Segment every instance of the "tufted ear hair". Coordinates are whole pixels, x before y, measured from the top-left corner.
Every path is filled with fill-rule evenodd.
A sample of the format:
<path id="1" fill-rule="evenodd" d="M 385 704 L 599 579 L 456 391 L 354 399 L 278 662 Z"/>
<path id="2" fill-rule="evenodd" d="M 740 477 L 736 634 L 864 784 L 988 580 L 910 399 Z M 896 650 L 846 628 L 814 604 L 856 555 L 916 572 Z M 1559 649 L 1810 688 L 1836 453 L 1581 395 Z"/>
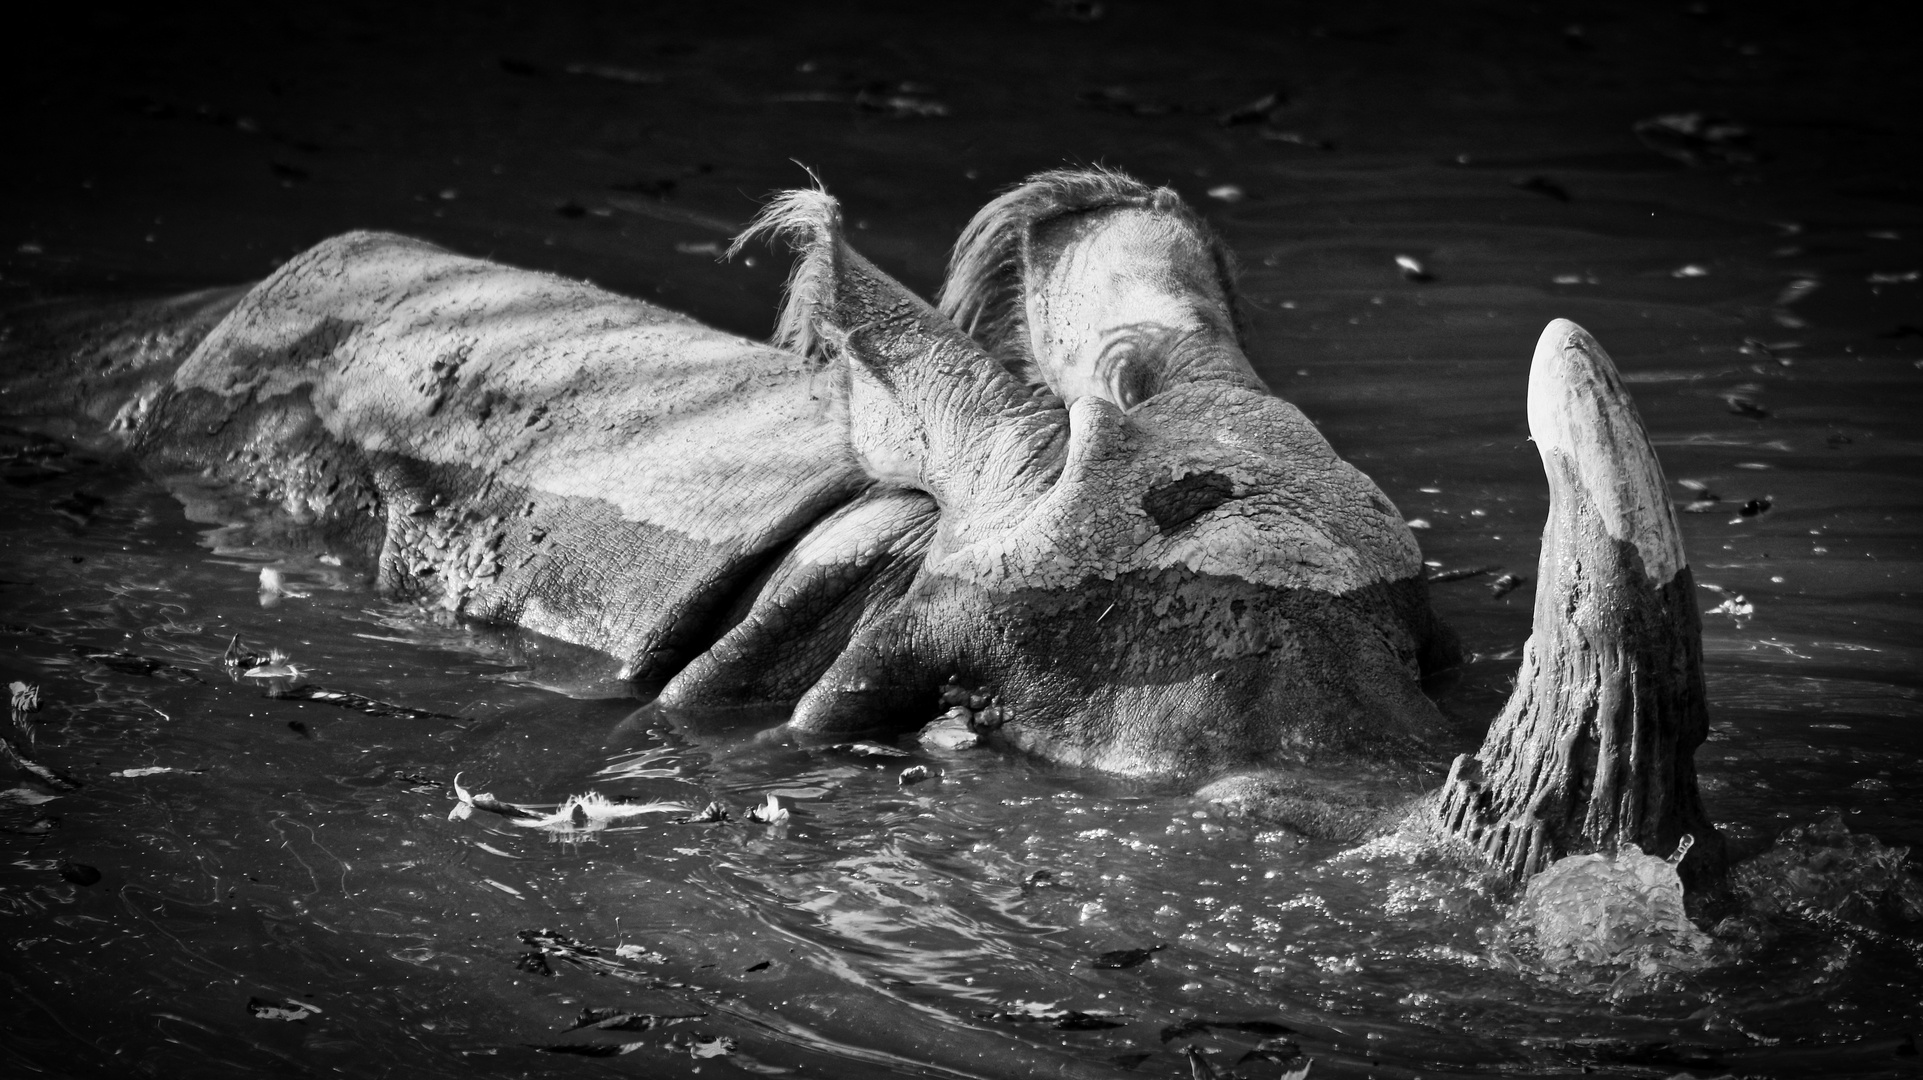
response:
<path id="1" fill-rule="evenodd" d="M 776 344 L 822 357 L 845 370 L 851 442 L 864 465 L 877 479 L 929 492 L 943 507 L 976 511 L 1028 504 L 1058 476 L 1066 444 L 1067 418 L 1059 407 L 1037 396 L 966 337 L 945 317 L 846 244 L 838 202 L 818 188 L 786 191 L 773 198 L 730 250 L 763 236 L 785 241 L 797 254 L 776 332 Z"/>

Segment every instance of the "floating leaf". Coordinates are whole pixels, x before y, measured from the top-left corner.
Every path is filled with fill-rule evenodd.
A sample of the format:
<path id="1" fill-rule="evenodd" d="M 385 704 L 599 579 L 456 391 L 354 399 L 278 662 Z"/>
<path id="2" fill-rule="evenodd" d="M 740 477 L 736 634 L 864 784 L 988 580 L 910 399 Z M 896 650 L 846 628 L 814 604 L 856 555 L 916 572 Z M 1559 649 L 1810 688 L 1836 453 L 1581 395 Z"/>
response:
<path id="1" fill-rule="evenodd" d="M 1125 969 L 1139 965 L 1150 959 L 1154 952 L 1164 949 L 1167 945 L 1157 945 L 1149 948 L 1140 948 L 1108 951 L 1100 954 L 1089 961 L 1091 967 L 1113 969 Z"/>
<path id="2" fill-rule="evenodd" d="M 101 871 L 91 866 L 70 861 L 63 861 L 59 867 L 60 876 L 66 881 L 83 887 L 97 884 L 102 878 Z"/>
<path id="3" fill-rule="evenodd" d="M 780 805 L 775 795 L 771 793 L 766 797 L 766 802 L 749 808 L 744 815 L 748 821 L 764 824 L 776 824 L 787 821 L 790 816 L 789 811 Z"/>

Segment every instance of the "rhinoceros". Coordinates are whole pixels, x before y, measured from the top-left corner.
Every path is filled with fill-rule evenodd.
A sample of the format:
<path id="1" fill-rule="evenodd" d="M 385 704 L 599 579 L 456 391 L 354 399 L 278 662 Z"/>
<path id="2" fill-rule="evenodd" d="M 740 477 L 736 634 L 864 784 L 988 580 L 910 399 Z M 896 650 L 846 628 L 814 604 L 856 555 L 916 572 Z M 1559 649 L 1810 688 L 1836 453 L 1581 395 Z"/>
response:
<path id="1" fill-rule="evenodd" d="M 772 200 L 749 234 L 786 239 L 798 254 L 773 344 L 751 342 L 592 285 L 467 257 L 406 237 L 361 231 L 321 242 L 256 285 L 134 306 L 12 318 L 10 411 L 88 415 L 175 490 L 243 496 L 256 526 L 287 547 L 320 546 L 358 560 L 380 592 L 484 622 L 512 624 L 613 654 L 638 691 L 670 711 L 781 704 L 797 741 L 916 726 L 952 707 L 991 745 L 1126 776 L 1181 778 L 1218 807 L 1337 837 L 1403 829 L 1525 878 L 1558 856 L 1633 843 L 1663 851 L 1695 836 L 1684 878 L 1700 883 L 1720 872 L 1723 849 L 1699 801 L 1691 754 L 1707 733 L 1693 587 L 1656 458 L 1610 360 L 1590 335 L 1562 320 L 1544 330 L 1530 376 L 1529 419 L 1552 489 L 1532 635 L 1514 694 L 1477 754 L 1456 756 L 1438 790 L 1417 799 L 1400 793 L 1425 764 L 1440 771 L 1447 728 L 1421 677 L 1455 663 L 1456 641 L 1431 611 L 1418 545 L 1391 501 L 1258 377 L 1242 350 L 1227 250 L 1178 196 L 1103 169 L 1037 175 L 986 206 L 961 237 L 938 310 L 883 273 L 846 243 L 837 202 L 817 188 Z"/>

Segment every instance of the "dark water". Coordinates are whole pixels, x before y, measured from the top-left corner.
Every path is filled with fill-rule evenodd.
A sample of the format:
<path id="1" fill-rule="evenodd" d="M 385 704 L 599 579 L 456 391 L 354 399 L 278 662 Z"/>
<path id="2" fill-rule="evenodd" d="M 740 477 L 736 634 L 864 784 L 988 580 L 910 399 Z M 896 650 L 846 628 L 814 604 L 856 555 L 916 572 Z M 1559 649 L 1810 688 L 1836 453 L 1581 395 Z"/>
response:
<path id="1" fill-rule="evenodd" d="M 748 335 L 766 331 L 783 266 L 714 263 L 710 247 L 807 161 L 845 201 L 861 249 L 926 293 L 958 226 L 995 188 L 1037 168 L 1098 158 L 1183 190 L 1241 255 L 1255 363 L 1414 519 L 1429 560 L 1532 574 L 1547 497 L 1522 410 L 1529 349 L 1547 318 L 1570 316 L 1598 335 L 1622 367 L 1672 480 L 1705 484 L 1721 501 L 1681 520 L 1702 595 L 1714 735 L 1698 756 L 1711 814 L 1748 850 L 1812 821 L 1898 847 L 1923 843 L 1922 779 L 1923 191 L 1906 40 L 1873 9 L 1288 7 L 1264 13 L 1112 3 L 1091 23 L 1038 3 L 950 9 L 911 23 L 881 9 L 352 8 L 82 18 L 16 35 L 0 214 L 0 290 L 9 299 L 239 282 L 333 231 L 388 227 L 661 300 Z M 1246 1052 L 1281 1038 L 1315 1060 L 1313 1075 L 1914 1075 L 1923 1009 L 1923 934 L 1869 901 L 1768 917 L 1735 910 L 1708 969 L 1614 980 L 1549 974 L 1505 931 L 1506 899 L 1453 870 L 1201 819 L 1182 795 L 987 755 L 927 760 L 943 777 L 903 788 L 897 761 L 789 749 L 616 701 L 555 693 L 601 670 L 591 656 L 389 605 L 312 553 L 241 549 L 140 474 L 67 439 L 57 452 L 12 434 L 0 512 L 0 677 L 39 685 L 30 753 L 86 786 L 61 793 L 9 768 L 0 813 L 0 1059 L 9 1075 L 679 1075 L 1188 1076 L 1191 1045 L 1219 1072 L 1269 1078 L 1285 1066 Z M 1493 597 L 1484 578 L 1436 587 L 1475 659 L 1446 697 L 1471 745 L 1504 696 L 1529 624 L 1530 589 Z M 454 776 L 470 789 L 546 805 L 583 792 L 733 807 L 731 824 L 669 824 L 665 813 L 564 840 L 486 812 L 450 822 Z M 268 695 L 218 662 L 230 636 L 288 652 L 311 683 L 462 719 L 380 716 Z M 1638 142 L 1635 121 L 1690 109 L 1729 115 L 1752 134 L 1681 161 Z M 584 1006 L 699 1018 L 645 1031 L 562 1033 Z M 523 971 L 520 932 L 547 928 L 603 951 Z M 1024 1002 L 1106 1018 L 1109 1028 L 1014 1020 Z M 1219 116 L 1276 89 L 1286 100 L 1264 121 L 1223 125 Z M 528 1045 L 641 1043 L 605 1059 L 529 1050 Z M 174 666 L 146 674 L 83 657 L 119 649 Z M 772 827 L 740 819 L 771 792 L 793 815 Z M 262 607 L 260 569 L 280 569 L 296 594 Z M 251 1015 L 250 1000 L 319 1010 L 295 1023 Z M 1161 947 L 1131 968 L 1091 966 L 1104 952 Z M 1433 280 L 1408 281 L 1396 256 L 1419 260 Z"/>

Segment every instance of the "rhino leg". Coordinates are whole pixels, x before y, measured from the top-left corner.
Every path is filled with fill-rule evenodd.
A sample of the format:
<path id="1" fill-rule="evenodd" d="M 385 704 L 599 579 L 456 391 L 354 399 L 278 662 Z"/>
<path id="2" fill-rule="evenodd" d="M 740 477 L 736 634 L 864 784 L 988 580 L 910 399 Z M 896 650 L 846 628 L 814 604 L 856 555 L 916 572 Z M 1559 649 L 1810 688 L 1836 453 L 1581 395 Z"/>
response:
<path id="1" fill-rule="evenodd" d="M 1551 486 L 1551 505 L 1540 557 L 1533 628 L 1513 693 L 1476 755 L 1460 755 L 1430 810 L 1444 831 L 1520 881 L 1557 858 L 1635 843 L 1648 853 L 1668 854 L 1685 834 L 1696 841 L 1679 871 L 1692 889 L 1714 884 L 1726 865 L 1724 846 L 1701 803 L 1692 755 L 1708 734 L 1700 628 L 1693 583 L 1659 464 L 1612 362 L 1593 338 L 1573 323 L 1557 319 L 1543 333 L 1533 360 L 1528 401 L 1530 426 Z"/>

